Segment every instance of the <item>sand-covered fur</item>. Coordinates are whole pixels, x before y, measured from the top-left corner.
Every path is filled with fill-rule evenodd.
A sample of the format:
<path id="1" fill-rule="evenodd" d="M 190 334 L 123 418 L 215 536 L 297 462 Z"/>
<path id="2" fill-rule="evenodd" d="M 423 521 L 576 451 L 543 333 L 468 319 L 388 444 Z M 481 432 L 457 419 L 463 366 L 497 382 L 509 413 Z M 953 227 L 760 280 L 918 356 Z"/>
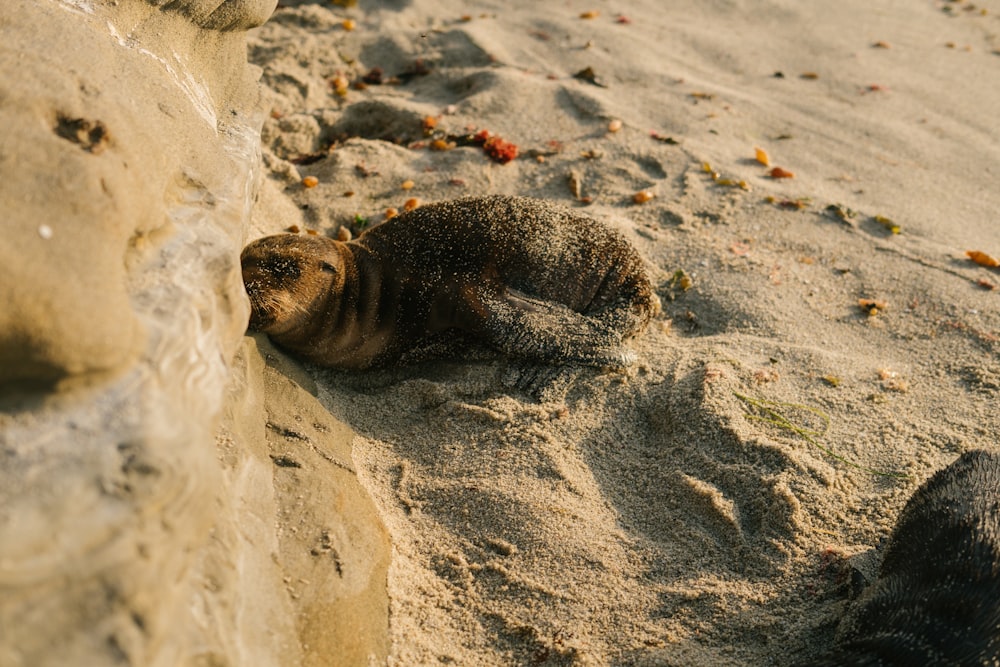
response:
<path id="1" fill-rule="evenodd" d="M 1000 658 L 1000 458 L 996 453 L 977 450 L 968 452 L 924 483 L 913 495 L 902 512 L 883 557 L 878 578 L 853 605 L 843 622 L 837 648 L 819 665 L 929 664 L 990 665 Z"/>
<path id="2" fill-rule="evenodd" d="M 602 367 L 624 367 L 635 357 L 622 347 L 623 340 L 642 330 L 660 307 L 637 251 L 620 235 L 593 218 L 561 206 L 522 197 L 493 196 L 440 202 L 401 215 L 346 243 L 319 236 L 285 234 L 257 240 L 242 252 L 243 276 L 252 303 L 251 329 L 263 331 L 282 347 L 309 360 L 332 368 L 359 369 L 396 363 L 401 356 L 467 333 L 514 357 L 550 364 L 576 363 Z"/>

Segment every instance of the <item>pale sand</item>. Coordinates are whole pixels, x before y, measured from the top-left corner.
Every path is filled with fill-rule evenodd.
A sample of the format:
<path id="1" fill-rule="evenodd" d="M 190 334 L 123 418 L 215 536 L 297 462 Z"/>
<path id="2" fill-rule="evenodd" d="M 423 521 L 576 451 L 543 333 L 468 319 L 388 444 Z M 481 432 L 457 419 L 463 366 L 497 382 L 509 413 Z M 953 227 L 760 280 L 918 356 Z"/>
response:
<path id="1" fill-rule="evenodd" d="M 921 481 L 971 447 L 998 449 L 1000 383 L 998 294 L 975 283 L 1000 284 L 1000 274 L 964 258 L 970 248 L 1000 255 L 1000 130 L 1000 3 L 886 2 L 682 2 L 362 2 L 358 9 L 291 1 L 251 38 L 251 60 L 262 67 L 274 116 L 264 127 L 264 150 L 269 172 L 255 224 L 255 236 L 297 224 L 331 234 L 358 215 L 377 221 L 413 196 L 427 201 L 498 192 L 537 196 L 575 205 L 566 180 L 571 169 L 581 175 L 589 213 L 625 232 L 648 261 L 664 301 L 665 316 L 632 344 L 641 361 L 626 375 L 585 372 L 563 401 L 540 403 L 500 388 L 504 362 L 489 356 L 357 376 L 317 371 L 325 405 L 359 433 L 353 453 L 363 482 L 376 500 L 396 548 L 389 579 L 393 665 L 648 664 L 660 665 L 785 664 L 828 647 L 849 594 L 847 557 L 867 551 L 888 534 L 903 503 Z M 829 416 L 829 431 L 813 440 L 864 467 L 909 474 L 904 480 L 879 477 L 836 461 L 802 436 L 751 418 L 738 395 L 809 406 Z M 520 146 L 523 157 L 507 165 L 494 164 L 475 146 L 438 153 L 377 140 L 386 135 L 418 141 L 426 114 L 448 133 L 485 128 Z M 402 85 L 381 85 L 337 95 L 328 81 L 340 72 L 353 81 L 377 65 L 389 76 L 406 71 L 420 57 L 431 71 Z M 282 159 L 319 151 L 339 132 L 369 137 L 347 139 L 319 162 L 294 168 Z M 753 159 L 757 146 L 796 178 L 776 181 Z M 714 184 L 703 161 L 729 179 L 746 181 L 751 191 Z M 822 426 L 814 413 L 780 408 L 803 427 Z M 886 301 L 884 311 L 870 317 L 857 306 L 860 297 Z M 589 65 L 606 85 L 604 89 L 571 76 Z M 808 199 L 803 210 L 783 209 L 766 199 Z M 694 280 L 688 291 L 668 283 L 681 268 Z M 824 212 L 833 203 L 857 213 L 843 222 Z M 648 187 L 657 197 L 639 206 L 630 197 Z M 872 217 L 886 216 L 902 227 L 897 236 Z M 311 190 L 297 184 L 307 174 L 320 180 Z M 656 141 L 651 130 L 680 143 Z"/>

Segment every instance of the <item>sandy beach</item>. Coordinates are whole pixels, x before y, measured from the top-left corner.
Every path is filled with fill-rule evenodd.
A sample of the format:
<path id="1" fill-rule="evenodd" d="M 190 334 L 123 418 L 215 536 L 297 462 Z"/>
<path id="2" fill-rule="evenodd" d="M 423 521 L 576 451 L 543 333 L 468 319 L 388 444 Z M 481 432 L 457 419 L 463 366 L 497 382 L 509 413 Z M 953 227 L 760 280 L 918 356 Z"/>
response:
<path id="1" fill-rule="evenodd" d="M 623 233 L 642 253 L 664 311 L 630 346 L 640 360 L 624 374 L 583 369 L 566 393 L 542 400 L 503 387 L 504 360 L 484 352 L 397 369 L 351 374 L 310 367 L 324 407 L 355 430 L 353 461 L 389 532 L 393 549 L 389 574 L 391 665 L 781 665 L 806 660 L 827 648 L 862 571 L 915 487 L 967 449 L 1000 449 L 999 270 L 972 262 L 967 250 L 1000 257 L 1000 125 L 1000 2 L 740 2 L 462 2 L 447 0 L 331 2 L 283 0 L 268 23 L 250 34 L 249 60 L 261 69 L 267 113 L 262 138 L 265 177 L 249 238 L 294 228 L 334 236 L 379 224 L 391 209 L 471 195 L 518 193 L 576 207 Z M 483 150 L 483 132 L 517 147 L 516 158 Z"/>

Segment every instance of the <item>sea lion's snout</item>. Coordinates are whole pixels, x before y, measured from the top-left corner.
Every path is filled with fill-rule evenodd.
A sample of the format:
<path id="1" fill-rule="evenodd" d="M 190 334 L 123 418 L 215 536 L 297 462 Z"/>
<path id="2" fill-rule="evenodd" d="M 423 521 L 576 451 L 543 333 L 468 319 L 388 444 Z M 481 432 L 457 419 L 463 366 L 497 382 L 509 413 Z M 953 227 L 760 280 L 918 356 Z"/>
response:
<path id="1" fill-rule="evenodd" d="M 251 314 L 248 330 L 260 331 L 273 335 L 293 330 L 309 318 L 309 307 L 314 301 L 325 299 L 338 275 L 339 256 L 329 250 L 335 241 L 322 237 L 282 234 L 259 239 L 246 246 L 241 254 L 241 266 L 244 285 L 251 304 Z"/>
<path id="2" fill-rule="evenodd" d="M 252 331 L 266 331 L 271 327 L 279 323 L 290 314 L 288 305 L 292 300 L 290 294 L 301 279 L 303 270 L 301 257 L 287 252 L 282 243 L 275 243 L 276 236 L 254 241 L 241 252 L 241 265 L 243 282 L 251 304 L 251 314 L 248 329 Z"/>
<path id="3" fill-rule="evenodd" d="M 247 327 L 249 331 L 263 331 L 269 326 L 275 322 L 276 318 L 274 314 L 268 312 L 264 302 L 264 292 L 258 281 L 246 279 L 246 274 L 244 274 L 244 282 L 247 293 L 250 300 L 251 308 L 250 318 Z"/>
<path id="4" fill-rule="evenodd" d="M 244 285 L 251 304 L 251 314 L 248 329 L 252 331 L 263 331 L 276 320 L 276 315 L 273 311 L 273 299 L 269 297 L 275 290 L 277 286 L 273 277 L 264 266 L 257 262 L 243 260 L 242 265 L 242 273 Z"/>

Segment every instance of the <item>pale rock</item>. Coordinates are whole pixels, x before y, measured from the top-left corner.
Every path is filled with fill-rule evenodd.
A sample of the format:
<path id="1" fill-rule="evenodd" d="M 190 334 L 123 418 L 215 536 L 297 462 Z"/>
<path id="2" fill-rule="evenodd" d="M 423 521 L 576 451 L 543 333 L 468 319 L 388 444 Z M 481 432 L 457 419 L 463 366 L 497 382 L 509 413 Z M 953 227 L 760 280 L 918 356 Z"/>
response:
<path id="1" fill-rule="evenodd" d="M 270 393 L 251 347 L 237 356 L 249 311 L 238 262 L 259 177 L 261 112 L 255 71 L 246 64 L 245 30 L 266 21 L 276 0 L 5 0 L 0 7 L 0 205 L 4 233 L 0 238 L 0 666 L 95 665 L 317 665 L 318 650 L 339 651 L 361 663 L 385 651 L 384 533 L 350 471 L 347 433 L 300 394 Z M 269 457 L 275 435 L 265 436 L 262 409 L 304 415 L 328 431 L 307 433 L 311 444 L 300 468 L 285 469 Z M 293 502 L 291 487 L 295 498 L 315 498 L 344 512 Z M 300 528 L 294 539 L 281 526 L 287 518 Z M 367 554 L 363 569 L 356 548 Z"/>

